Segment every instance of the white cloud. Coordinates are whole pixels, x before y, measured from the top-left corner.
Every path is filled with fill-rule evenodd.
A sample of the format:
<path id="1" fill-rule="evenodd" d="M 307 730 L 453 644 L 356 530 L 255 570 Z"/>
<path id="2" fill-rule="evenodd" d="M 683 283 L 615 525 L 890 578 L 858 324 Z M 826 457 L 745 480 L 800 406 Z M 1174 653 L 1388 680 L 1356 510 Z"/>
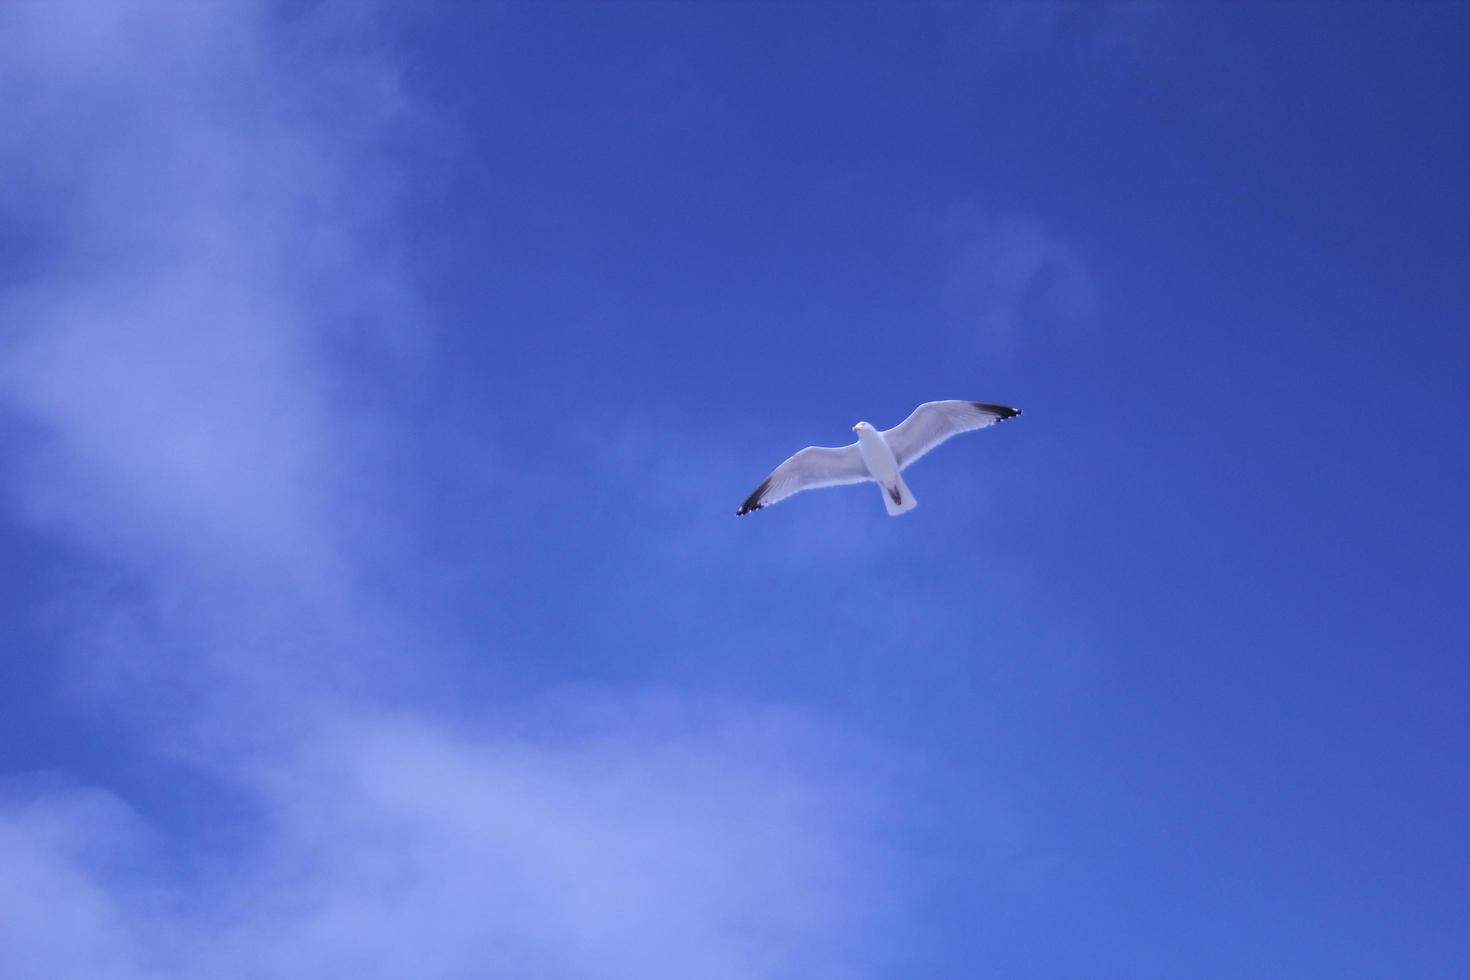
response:
<path id="1" fill-rule="evenodd" d="M 0 809 L 0 850 L 9 872 L 0 896 L 0 962 L 11 974 L 63 977 L 320 977 L 520 977 L 525 975 L 725 978 L 859 975 L 875 944 L 863 938 L 891 907 L 876 856 L 872 767 L 849 764 L 849 776 L 833 777 L 833 767 L 855 744 L 793 716 L 726 705 L 699 705 L 717 721 L 670 718 L 656 704 L 619 702 L 615 724 L 563 705 L 558 726 L 581 729 L 575 737 L 471 737 L 410 717 L 355 717 L 324 726 L 290 758 L 253 766 L 249 779 L 269 826 L 249 851 L 165 883 L 98 864 L 100 851 L 126 867 L 141 847 L 133 816 L 101 794 L 53 793 L 25 805 Z"/>
<path id="2" fill-rule="evenodd" d="M 0 894 L 0 975 L 11 977 L 71 977 L 128 978 L 145 976 L 138 967 L 143 958 L 125 914 L 99 879 L 108 850 L 134 844 L 130 815 L 117 801 L 104 794 L 54 789 L 39 797 L 0 804 Z"/>
<path id="3" fill-rule="evenodd" d="M 0 405 L 32 433 L 27 449 L 6 459 L 11 495 L 28 516 L 116 568 L 129 600 L 86 603 L 74 618 L 87 654 L 78 658 L 87 686 L 186 705 L 228 679 L 240 715 L 260 711 L 259 699 L 299 687 L 278 680 L 285 663 L 320 685 L 344 682 L 323 666 L 363 636 L 392 629 L 360 593 L 359 579 L 392 548 L 394 522 L 378 520 L 386 498 L 377 465 L 392 431 L 357 393 L 375 378 L 334 367 L 343 349 L 392 341 L 392 318 L 410 308 L 381 231 L 390 186 L 372 151 L 409 115 L 390 64 L 376 54 L 371 29 L 348 8 L 326 8 L 279 23 L 269 3 L 34 4 L 0 6 L 0 99 L 13 116 L 0 145 L 0 206 L 26 217 L 29 275 L 0 292 Z"/>
<path id="4" fill-rule="evenodd" d="M 503 705 L 480 727 L 443 722 L 392 689 L 440 637 L 365 585 L 379 545 L 360 517 L 371 487 L 397 476 L 377 462 L 377 418 L 364 421 L 332 354 L 382 301 L 395 308 L 405 288 L 372 236 L 384 183 L 363 157 L 402 111 L 391 68 L 368 44 L 327 57 L 309 41 L 321 24 L 282 25 L 269 4 L 20 4 L 0 5 L 0 101 L 12 108 L 0 144 L 5 207 L 36 229 L 28 278 L 0 292 L 0 403 L 36 436 L 5 473 L 27 515 L 118 570 L 126 593 L 79 595 L 69 658 L 95 685 L 92 694 L 143 732 L 143 759 L 182 760 L 226 786 L 246 812 L 224 837 L 189 832 L 189 814 L 160 816 L 100 789 L 32 789 L 0 803 L 0 974 L 57 978 L 594 976 L 724 978 L 860 975 L 871 917 L 890 902 L 879 834 L 881 781 L 873 747 L 797 715 L 754 706 L 612 698 L 598 705 Z"/>
<path id="5" fill-rule="evenodd" d="M 15 111 L 0 151 L 0 172 L 14 191 L 4 203 L 47 231 L 34 240 L 40 273 L 8 290 L 0 310 L 8 326 L 0 369 L 0 396 L 49 439 L 48 452 L 29 457 L 20 478 L 35 515 L 63 526 L 73 522 L 92 544 L 104 533 L 127 555 L 169 547 L 263 564 L 319 589 L 337 572 L 331 501 L 340 497 L 351 455 L 330 442 L 350 433 L 319 354 L 350 316 L 355 296 L 374 280 L 371 249 L 343 250 L 342 241 L 374 218 L 372 205 L 344 207 L 339 184 L 346 181 L 360 194 L 376 187 L 350 156 L 371 122 L 357 113 L 323 126 L 317 117 L 344 97 L 335 86 L 343 71 L 331 61 L 310 68 L 272 40 L 265 4 L 19 4 L 0 11 L 0 96 Z M 385 81 L 368 89 L 374 99 L 391 86 Z"/>
<path id="6" fill-rule="evenodd" d="M 276 789 L 294 830 L 278 857 L 285 868 L 317 868 L 289 887 L 299 907 L 267 926 L 285 933 L 280 942 L 257 943 L 247 932 L 246 947 L 313 952 L 324 964 L 352 949 L 374 976 L 452 975 L 472 961 L 488 975 L 516 976 L 528 972 L 637 977 L 737 977 L 795 975 L 828 962 L 826 943 L 863 925 L 855 911 L 878 900 L 847 860 L 870 825 L 855 797 L 845 800 L 813 754 L 811 733 L 786 721 L 739 711 L 721 723 L 660 728 L 635 715 L 582 739 L 472 742 L 414 722 L 347 726 Z M 437 959 L 424 958 L 429 936 Z"/>

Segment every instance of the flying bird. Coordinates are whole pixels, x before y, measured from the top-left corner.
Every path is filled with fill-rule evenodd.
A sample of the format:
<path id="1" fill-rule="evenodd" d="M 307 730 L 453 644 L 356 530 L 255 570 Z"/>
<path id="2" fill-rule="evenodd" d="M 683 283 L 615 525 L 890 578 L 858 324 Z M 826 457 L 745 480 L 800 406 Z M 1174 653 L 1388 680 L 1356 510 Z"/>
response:
<path id="1" fill-rule="evenodd" d="M 918 506 L 900 472 L 944 441 L 959 433 L 980 429 L 1020 415 L 1022 410 L 1000 405 L 960 400 L 926 402 L 914 410 L 901 424 L 881 432 L 865 421 L 852 426 L 858 442 L 839 448 L 812 446 L 799 451 L 776 468 L 751 494 L 736 512 L 739 517 L 809 489 L 873 481 L 880 485 L 889 516 L 898 516 Z"/>

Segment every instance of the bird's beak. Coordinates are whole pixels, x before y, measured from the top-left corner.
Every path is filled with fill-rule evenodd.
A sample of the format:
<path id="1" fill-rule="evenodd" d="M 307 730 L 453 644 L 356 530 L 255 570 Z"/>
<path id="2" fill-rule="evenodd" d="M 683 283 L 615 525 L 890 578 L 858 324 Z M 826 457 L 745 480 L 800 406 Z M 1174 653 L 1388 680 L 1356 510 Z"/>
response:
<path id="1" fill-rule="evenodd" d="M 856 432 L 858 431 L 858 425 L 853 425 L 851 431 Z"/>

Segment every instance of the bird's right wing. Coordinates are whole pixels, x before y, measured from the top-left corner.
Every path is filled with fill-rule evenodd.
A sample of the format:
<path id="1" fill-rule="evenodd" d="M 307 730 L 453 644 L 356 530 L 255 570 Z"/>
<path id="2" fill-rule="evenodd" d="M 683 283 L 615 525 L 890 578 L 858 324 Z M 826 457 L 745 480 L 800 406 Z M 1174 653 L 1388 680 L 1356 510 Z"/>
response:
<path id="1" fill-rule="evenodd" d="M 863 482 L 871 478 L 856 443 L 840 448 L 809 447 L 799 451 L 776 468 L 746 500 L 737 512 L 738 516 L 766 507 L 801 491 L 815 488 Z"/>
<path id="2" fill-rule="evenodd" d="M 986 427 L 1021 414 L 1019 409 L 1000 405 L 959 400 L 925 402 L 917 408 L 900 424 L 882 434 L 894 454 L 901 470 L 941 443 L 957 434 Z"/>

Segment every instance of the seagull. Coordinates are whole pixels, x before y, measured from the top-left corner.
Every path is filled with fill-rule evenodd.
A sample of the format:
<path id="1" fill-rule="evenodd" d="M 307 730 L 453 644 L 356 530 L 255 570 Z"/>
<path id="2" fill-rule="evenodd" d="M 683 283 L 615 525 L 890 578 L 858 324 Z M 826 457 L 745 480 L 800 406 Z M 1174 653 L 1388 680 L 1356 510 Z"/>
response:
<path id="1" fill-rule="evenodd" d="M 840 448 L 813 446 L 801 450 L 782 463 L 755 489 L 735 513 L 740 517 L 808 489 L 873 481 L 881 486 L 888 514 L 895 517 L 918 506 L 900 472 L 944 441 L 957 434 L 983 428 L 1020 415 L 1021 409 L 994 404 L 957 400 L 944 400 L 922 403 L 898 426 L 881 432 L 865 420 L 851 427 L 858 437 L 857 442 Z"/>

